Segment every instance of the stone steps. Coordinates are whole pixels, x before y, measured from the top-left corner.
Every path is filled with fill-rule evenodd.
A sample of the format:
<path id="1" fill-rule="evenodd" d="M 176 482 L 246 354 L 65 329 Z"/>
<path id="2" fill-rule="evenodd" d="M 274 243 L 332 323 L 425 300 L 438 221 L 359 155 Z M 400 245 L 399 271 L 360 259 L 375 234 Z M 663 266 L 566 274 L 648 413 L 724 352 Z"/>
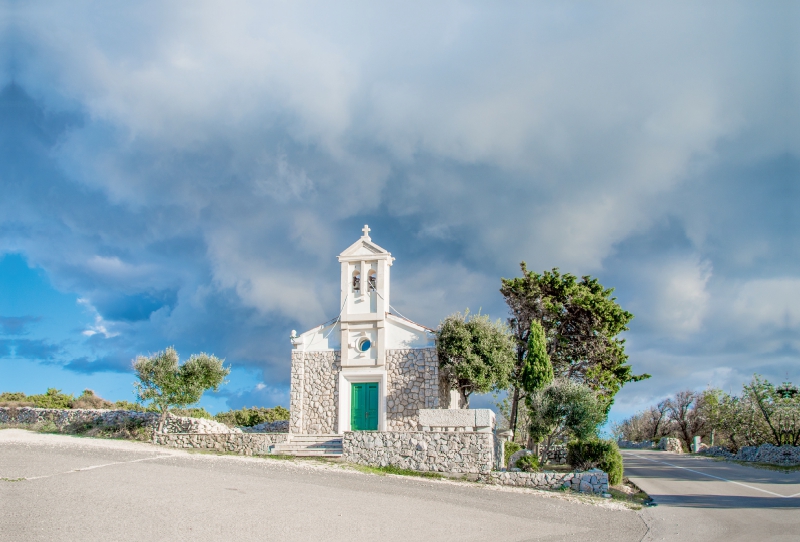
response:
<path id="1" fill-rule="evenodd" d="M 304 457 L 341 457 L 342 453 L 342 440 L 340 435 L 327 434 L 329 435 L 290 435 L 287 442 L 274 445 L 271 453 L 277 455 L 290 455 Z"/>

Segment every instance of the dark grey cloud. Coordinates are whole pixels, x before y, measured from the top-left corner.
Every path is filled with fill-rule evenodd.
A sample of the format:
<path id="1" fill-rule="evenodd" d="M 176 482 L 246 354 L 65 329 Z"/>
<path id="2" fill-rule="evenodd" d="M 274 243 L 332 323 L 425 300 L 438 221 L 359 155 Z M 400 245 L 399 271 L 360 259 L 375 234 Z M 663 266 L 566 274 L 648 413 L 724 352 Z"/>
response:
<path id="1" fill-rule="evenodd" d="M 13 351 L 12 356 L 17 357 L 48 362 L 55 360 L 63 351 L 62 345 L 54 344 L 46 340 L 38 339 L 25 339 L 15 338 L 8 342 L 8 348 Z"/>
<path id="2" fill-rule="evenodd" d="M 222 14 L 211 4 L 186 11 L 143 4 L 113 9 L 80 3 L 69 8 L 16 6 L 6 22 L 6 69 L 0 99 L 0 184 L 0 252 L 17 251 L 45 270 L 57 288 L 78 294 L 95 321 L 74 338 L 86 352 L 67 357 L 66 368 L 80 372 L 123 371 L 133 357 L 174 344 L 185 355 L 205 349 L 261 376 L 272 394 L 288 384 L 288 330 L 308 328 L 335 315 L 339 305 L 337 256 L 369 222 L 375 240 L 395 254 L 392 304 L 407 316 L 433 327 L 449 313 L 467 307 L 504 317 L 498 278 L 516 275 L 521 259 L 533 268 L 597 275 L 636 316 L 627 337 L 634 369 L 655 374 L 654 380 L 624 389 L 617 404 L 626 410 L 682 386 L 703 386 L 710 381 L 738 382 L 757 370 L 777 378 L 796 364 L 800 326 L 800 278 L 797 273 L 800 136 L 797 132 L 797 11 L 787 5 L 677 3 L 666 6 L 510 5 L 499 8 L 470 3 L 393 8 L 243 4 Z"/>
<path id="3" fill-rule="evenodd" d="M 92 374 L 100 372 L 113 372 L 128 373 L 131 369 L 130 361 L 126 364 L 119 359 L 109 358 L 101 358 L 93 359 L 86 357 L 81 357 L 66 362 L 62 367 L 75 372 L 85 374 Z"/>
<path id="4" fill-rule="evenodd" d="M 28 316 L 8 317 L 0 316 L 0 334 L 14 336 L 26 335 L 27 331 L 27 327 L 32 324 L 40 321 L 41 317 Z"/>

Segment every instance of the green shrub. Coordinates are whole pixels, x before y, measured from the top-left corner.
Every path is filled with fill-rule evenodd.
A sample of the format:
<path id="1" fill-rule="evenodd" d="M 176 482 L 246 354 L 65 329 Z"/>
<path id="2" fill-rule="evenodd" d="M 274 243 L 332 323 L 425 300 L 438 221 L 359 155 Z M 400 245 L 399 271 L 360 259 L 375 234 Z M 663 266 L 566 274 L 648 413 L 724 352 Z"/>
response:
<path id="1" fill-rule="evenodd" d="M 22 392 L 4 392 L 0 394 L 0 407 L 31 407 L 35 404 Z"/>
<path id="2" fill-rule="evenodd" d="M 110 409 L 114 407 L 114 404 L 94 394 L 92 390 L 86 388 L 79 397 L 73 401 L 71 408 L 80 409 Z"/>
<path id="3" fill-rule="evenodd" d="M 145 407 L 141 404 L 124 400 L 114 402 L 113 408 L 119 410 L 126 410 L 130 411 L 143 412 L 150 411 L 150 409 Z"/>
<path id="4" fill-rule="evenodd" d="M 527 472 L 536 472 L 540 470 L 539 458 L 535 455 L 527 455 L 520 458 L 516 461 L 515 467 Z"/>
<path id="5" fill-rule="evenodd" d="M 575 468 L 581 470 L 587 470 L 593 468 L 598 468 L 609 474 L 609 485 L 616 485 L 622 482 L 623 474 L 623 460 L 618 447 L 614 441 L 610 440 L 591 439 L 583 441 L 574 441 L 569 443 L 567 449 L 567 462 Z"/>
<path id="6" fill-rule="evenodd" d="M 515 442 L 506 442 L 504 449 L 504 460 L 503 465 L 507 466 L 509 462 L 512 455 L 521 449 L 523 449 L 521 445 Z"/>
<path id="7" fill-rule="evenodd" d="M 244 407 L 239 410 L 232 410 L 220 413 L 213 417 L 217 421 L 232 426 L 252 427 L 261 423 L 289 420 L 289 411 L 281 406 L 277 406 L 273 408 L 266 408 L 256 407 L 248 408 Z"/>
<path id="8" fill-rule="evenodd" d="M 45 394 L 33 395 L 27 397 L 27 400 L 32 401 L 37 408 L 64 409 L 70 409 L 75 399 L 73 395 L 62 394 L 60 390 L 53 388 L 48 388 Z"/>
<path id="9" fill-rule="evenodd" d="M 197 408 L 177 409 L 171 409 L 170 413 L 176 416 L 188 417 L 195 418 L 215 419 L 213 415 L 212 415 L 202 407 Z"/>

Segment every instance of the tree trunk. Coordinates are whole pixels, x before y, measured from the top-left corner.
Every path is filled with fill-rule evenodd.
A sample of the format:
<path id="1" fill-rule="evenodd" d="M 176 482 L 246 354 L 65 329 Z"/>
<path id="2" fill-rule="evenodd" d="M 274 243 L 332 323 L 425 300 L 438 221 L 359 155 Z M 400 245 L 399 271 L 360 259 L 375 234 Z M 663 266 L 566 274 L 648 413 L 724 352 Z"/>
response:
<path id="1" fill-rule="evenodd" d="M 161 414 L 157 428 L 157 432 L 159 433 L 163 433 L 164 426 L 167 418 L 168 411 L 166 409 L 162 410 Z"/>
<path id="2" fill-rule="evenodd" d="M 512 399 L 511 410 L 509 424 L 510 422 L 510 427 L 516 436 L 517 420 L 518 415 L 519 393 L 519 389 L 515 385 Z"/>

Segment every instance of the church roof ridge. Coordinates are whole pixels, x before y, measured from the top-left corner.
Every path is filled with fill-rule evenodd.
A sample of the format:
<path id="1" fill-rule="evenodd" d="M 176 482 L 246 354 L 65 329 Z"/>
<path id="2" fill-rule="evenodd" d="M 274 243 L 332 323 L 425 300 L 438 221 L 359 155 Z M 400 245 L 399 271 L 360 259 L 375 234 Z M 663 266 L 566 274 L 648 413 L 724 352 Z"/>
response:
<path id="1" fill-rule="evenodd" d="M 345 258 L 368 255 L 371 257 L 380 256 L 387 257 L 390 263 L 394 260 L 390 252 L 376 244 L 369 235 L 370 229 L 366 224 L 362 230 L 363 234 L 360 238 L 341 253 L 338 258 L 341 262 Z M 365 249 L 370 254 L 364 254 Z"/>
<path id="2" fill-rule="evenodd" d="M 404 321 L 412 324 L 430 332 L 435 333 L 435 330 L 426 326 L 413 321 L 403 316 L 389 312 L 386 312 L 386 315 L 396 319 Z"/>

